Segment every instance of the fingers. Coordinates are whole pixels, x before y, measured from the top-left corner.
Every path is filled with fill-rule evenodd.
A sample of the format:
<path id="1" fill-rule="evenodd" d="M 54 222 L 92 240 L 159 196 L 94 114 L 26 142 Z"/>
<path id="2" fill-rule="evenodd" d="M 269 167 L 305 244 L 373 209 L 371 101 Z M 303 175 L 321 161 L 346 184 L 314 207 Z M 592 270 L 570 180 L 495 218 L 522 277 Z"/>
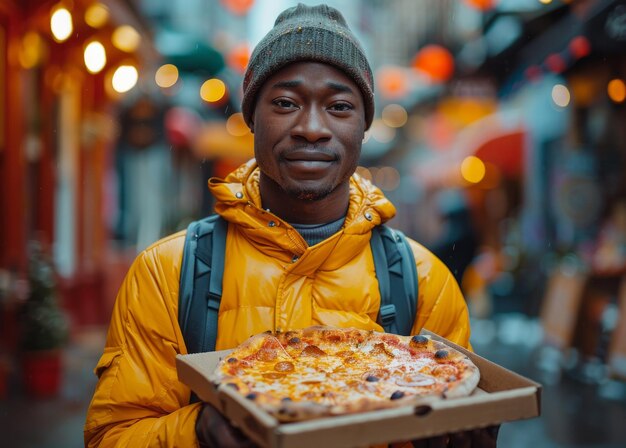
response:
<path id="1" fill-rule="evenodd" d="M 234 427 L 222 414 L 210 405 L 205 404 L 199 415 L 196 425 L 196 432 L 200 446 L 203 448 L 252 448 L 256 446 L 253 442 L 248 439 L 239 429 Z"/>

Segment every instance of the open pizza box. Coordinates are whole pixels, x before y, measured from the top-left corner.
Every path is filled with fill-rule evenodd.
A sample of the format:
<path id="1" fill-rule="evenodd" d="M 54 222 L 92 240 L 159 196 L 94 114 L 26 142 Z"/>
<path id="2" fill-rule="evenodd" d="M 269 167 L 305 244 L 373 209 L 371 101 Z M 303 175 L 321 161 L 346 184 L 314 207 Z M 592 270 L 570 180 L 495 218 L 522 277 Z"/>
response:
<path id="1" fill-rule="evenodd" d="M 194 391 L 200 399 L 212 404 L 260 446 L 270 448 L 357 447 L 416 439 L 540 416 L 540 385 L 462 348 L 428 331 L 422 331 L 434 338 L 468 355 L 480 370 L 481 378 L 477 389 L 468 397 L 439 400 L 416 406 L 407 406 L 348 415 L 322 418 L 303 422 L 287 423 L 280 422 L 229 387 L 216 388 L 209 378 L 219 360 L 226 356 L 231 350 L 177 356 L 178 378 Z"/>

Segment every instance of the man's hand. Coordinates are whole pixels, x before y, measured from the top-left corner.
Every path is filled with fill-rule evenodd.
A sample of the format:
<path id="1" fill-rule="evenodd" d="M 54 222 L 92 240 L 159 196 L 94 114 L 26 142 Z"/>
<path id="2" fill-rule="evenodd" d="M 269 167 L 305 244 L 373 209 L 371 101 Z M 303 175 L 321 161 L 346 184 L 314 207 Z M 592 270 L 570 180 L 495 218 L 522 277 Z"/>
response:
<path id="1" fill-rule="evenodd" d="M 195 428 L 199 444 L 201 448 L 239 448 L 256 447 L 256 445 L 251 441 L 238 429 L 233 426 L 220 412 L 210 405 L 205 403 L 199 413 Z"/>
<path id="2" fill-rule="evenodd" d="M 413 448 L 495 448 L 497 445 L 497 437 L 500 425 L 468 431 L 466 431 L 425 439 L 417 440 L 412 442 Z"/>

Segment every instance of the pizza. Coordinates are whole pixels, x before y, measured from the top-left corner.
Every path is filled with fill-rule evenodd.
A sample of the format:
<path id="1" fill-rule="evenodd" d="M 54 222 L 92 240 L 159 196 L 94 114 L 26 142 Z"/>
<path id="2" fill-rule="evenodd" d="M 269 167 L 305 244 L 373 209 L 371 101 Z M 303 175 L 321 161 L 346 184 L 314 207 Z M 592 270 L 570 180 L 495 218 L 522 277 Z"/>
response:
<path id="1" fill-rule="evenodd" d="M 426 335 L 404 336 L 352 328 L 345 329 L 320 326 L 314 326 L 299 330 L 273 333 L 267 332 L 251 337 L 218 362 L 211 379 L 219 387 L 231 387 L 282 422 L 297 421 L 335 415 L 342 415 L 414 404 L 428 401 L 470 395 L 477 385 L 480 377 L 479 370 L 466 355 L 445 344 Z"/>

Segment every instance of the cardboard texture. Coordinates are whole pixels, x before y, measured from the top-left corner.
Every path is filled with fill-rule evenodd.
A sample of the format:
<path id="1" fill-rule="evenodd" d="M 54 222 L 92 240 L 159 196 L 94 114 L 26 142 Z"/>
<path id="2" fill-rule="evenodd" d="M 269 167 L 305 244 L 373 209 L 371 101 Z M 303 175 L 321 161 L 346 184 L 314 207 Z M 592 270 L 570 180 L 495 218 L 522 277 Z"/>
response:
<path id="1" fill-rule="evenodd" d="M 214 405 L 237 426 L 259 445 L 269 448 L 357 447 L 415 439 L 540 416 L 540 385 L 487 360 L 427 331 L 422 331 L 468 355 L 481 371 L 481 379 L 477 390 L 469 397 L 432 401 L 426 404 L 292 423 L 281 423 L 231 388 L 214 386 L 208 379 L 217 364 L 231 350 L 177 356 L 178 378 L 190 387 L 201 399 Z"/>

